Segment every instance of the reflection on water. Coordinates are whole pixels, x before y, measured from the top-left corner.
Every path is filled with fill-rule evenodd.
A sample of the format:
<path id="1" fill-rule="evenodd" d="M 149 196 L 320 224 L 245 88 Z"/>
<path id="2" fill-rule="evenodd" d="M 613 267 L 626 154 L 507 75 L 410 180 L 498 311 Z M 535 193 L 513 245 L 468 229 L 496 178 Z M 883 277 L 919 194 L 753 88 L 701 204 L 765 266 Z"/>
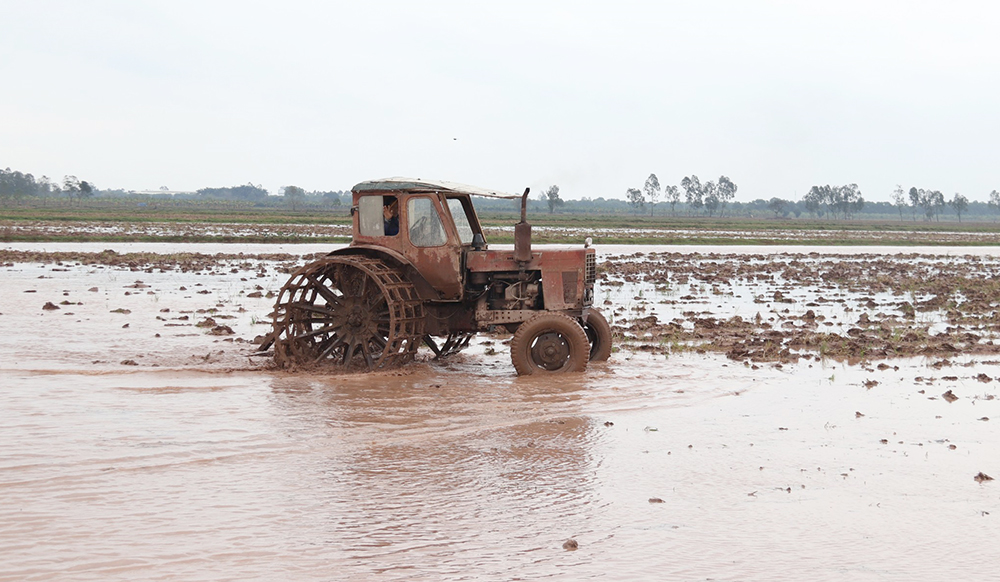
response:
<path id="1" fill-rule="evenodd" d="M 461 355 L 449 364 L 418 364 L 406 370 L 371 375 L 297 376 L 270 373 L 86 375 L 4 372 L 0 411 L 0 466 L 1 580 L 178 578 L 195 580 L 300 579 L 679 579 L 941 579 L 969 574 L 972 563 L 994 563 L 1000 499 L 994 487 L 973 482 L 975 472 L 998 466 L 996 424 L 975 419 L 1000 412 L 987 391 L 955 388 L 964 398 L 951 404 L 923 394 L 899 377 L 921 371 L 923 364 L 881 374 L 877 390 L 863 388 L 864 371 L 844 366 L 749 369 L 713 357 L 615 359 L 584 374 L 544 382 L 492 370 L 477 356 Z M 575 553 L 561 548 L 568 537 L 580 542 Z"/>

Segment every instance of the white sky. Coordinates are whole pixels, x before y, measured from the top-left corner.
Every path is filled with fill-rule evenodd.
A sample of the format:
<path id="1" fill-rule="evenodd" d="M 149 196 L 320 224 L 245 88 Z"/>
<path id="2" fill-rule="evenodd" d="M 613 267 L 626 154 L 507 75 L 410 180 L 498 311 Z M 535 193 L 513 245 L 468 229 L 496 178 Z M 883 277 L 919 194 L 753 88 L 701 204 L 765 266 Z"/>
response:
<path id="1" fill-rule="evenodd" d="M 654 171 L 665 185 L 694 173 L 704 181 L 726 174 L 739 186 L 736 200 L 777 197 L 799 200 L 812 185 L 858 183 L 867 201 L 887 200 L 896 183 L 984 200 L 1000 183 L 1000 2 L 702 0 L 677 2 L 407 1 L 403 2 L 0 0 L 4 28 L 0 37 L 0 166 L 60 179 L 70 173 L 104 188 L 189 190 L 255 182 L 273 191 L 291 183 L 312 190 L 347 189 L 361 180 L 398 175 L 458 181 L 514 192 L 559 184 L 563 198 L 622 197 Z"/>

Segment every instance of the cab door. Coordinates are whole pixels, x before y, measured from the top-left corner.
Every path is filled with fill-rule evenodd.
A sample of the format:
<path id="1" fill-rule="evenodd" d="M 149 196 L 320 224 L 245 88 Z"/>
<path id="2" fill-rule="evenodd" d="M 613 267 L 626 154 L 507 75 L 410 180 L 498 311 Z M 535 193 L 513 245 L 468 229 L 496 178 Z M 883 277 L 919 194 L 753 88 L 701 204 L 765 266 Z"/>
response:
<path id="1" fill-rule="evenodd" d="M 403 254 L 426 280 L 441 293 L 443 299 L 457 300 L 461 299 L 464 284 L 461 260 L 462 256 L 461 244 L 449 221 L 444 220 L 450 215 L 443 211 L 439 197 L 432 195 L 411 195 L 406 198 L 402 219 L 409 243 Z"/>

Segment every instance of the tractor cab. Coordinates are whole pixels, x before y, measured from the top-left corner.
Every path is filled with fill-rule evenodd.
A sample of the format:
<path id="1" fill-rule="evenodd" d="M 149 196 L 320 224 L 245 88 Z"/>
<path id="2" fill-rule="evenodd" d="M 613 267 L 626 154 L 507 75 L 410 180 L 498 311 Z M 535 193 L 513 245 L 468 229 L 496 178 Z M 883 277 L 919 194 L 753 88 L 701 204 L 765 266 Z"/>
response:
<path id="1" fill-rule="evenodd" d="M 471 199 L 472 194 L 498 196 L 498 194 L 473 187 L 444 182 L 414 181 L 402 179 L 389 179 L 359 183 L 353 190 L 353 240 L 350 246 L 391 251 L 405 259 L 444 300 L 461 300 L 465 281 L 464 272 L 465 252 L 476 246 L 485 246 L 485 239 Z"/>

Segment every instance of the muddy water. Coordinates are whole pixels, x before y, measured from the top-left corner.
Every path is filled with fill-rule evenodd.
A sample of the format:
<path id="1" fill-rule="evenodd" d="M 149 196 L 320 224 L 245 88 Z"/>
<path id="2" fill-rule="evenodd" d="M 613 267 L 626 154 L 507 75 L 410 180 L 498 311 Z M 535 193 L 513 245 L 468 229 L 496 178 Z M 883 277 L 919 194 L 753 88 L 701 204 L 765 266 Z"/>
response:
<path id="1" fill-rule="evenodd" d="M 974 481 L 980 471 L 1000 479 L 1000 362 L 957 356 L 944 368 L 937 359 L 894 360 L 886 369 L 819 361 L 749 367 L 721 356 L 687 353 L 669 356 L 623 351 L 583 374 L 549 381 L 515 377 L 501 338 L 483 338 L 473 349 L 444 362 L 423 360 L 402 370 L 371 375 L 316 376 L 283 374 L 246 355 L 272 300 L 247 296 L 259 285 L 267 290 L 284 278 L 279 272 L 138 273 L 112 268 L 18 264 L 3 268 L 0 284 L 0 476 L 0 580 L 429 580 L 594 579 L 621 580 L 927 580 L 989 578 L 1000 557 L 1000 481 Z M 194 324 L 210 315 L 234 330 L 219 337 Z M 578 541 L 577 551 L 562 549 L 567 538 Z"/>

